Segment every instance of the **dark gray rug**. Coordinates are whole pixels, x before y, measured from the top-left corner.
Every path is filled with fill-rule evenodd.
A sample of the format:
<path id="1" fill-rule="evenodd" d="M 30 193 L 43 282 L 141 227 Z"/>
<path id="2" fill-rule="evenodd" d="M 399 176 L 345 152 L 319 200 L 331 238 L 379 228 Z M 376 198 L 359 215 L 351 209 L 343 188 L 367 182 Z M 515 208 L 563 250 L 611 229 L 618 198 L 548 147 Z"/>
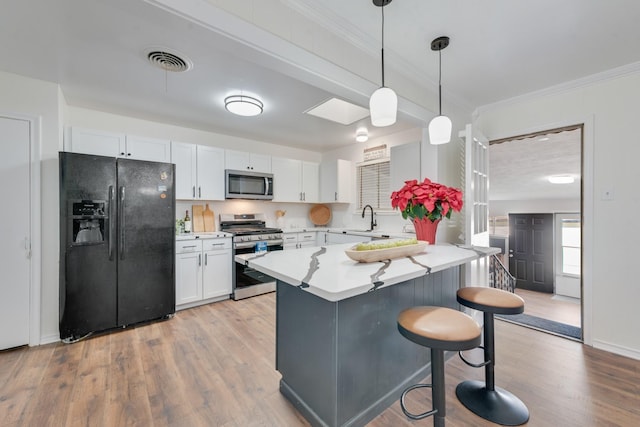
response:
<path id="1" fill-rule="evenodd" d="M 537 329 L 581 341 L 582 339 L 581 328 L 566 324 L 525 314 L 507 315 L 496 314 L 495 317 L 507 321 L 519 324 Z"/>

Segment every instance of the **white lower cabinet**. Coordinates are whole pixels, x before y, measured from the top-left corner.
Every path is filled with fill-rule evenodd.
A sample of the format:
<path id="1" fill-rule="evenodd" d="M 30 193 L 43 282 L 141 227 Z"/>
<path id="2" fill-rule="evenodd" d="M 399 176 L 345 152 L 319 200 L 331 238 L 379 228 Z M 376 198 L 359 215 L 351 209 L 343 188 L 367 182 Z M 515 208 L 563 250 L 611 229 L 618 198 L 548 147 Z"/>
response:
<path id="1" fill-rule="evenodd" d="M 232 275 L 231 271 L 232 265 L 232 256 L 231 239 L 213 240 L 203 240 L 203 299 L 215 298 L 224 296 L 227 297 L 232 293 Z"/>
<path id="2" fill-rule="evenodd" d="M 232 249 L 231 238 L 218 238 L 216 239 L 202 239 L 184 240 L 176 242 L 176 309 L 183 309 L 210 302 L 214 299 L 227 299 L 232 291 L 232 279 L 231 275 L 232 261 Z"/>
<path id="3" fill-rule="evenodd" d="M 283 249 L 286 250 L 293 249 L 297 249 L 305 247 L 311 247 L 316 246 L 316 242 L 317 232 L 313 231 L 314 232 L 305 232 L 289 233 L 285 233 L 283 237 Z"/>

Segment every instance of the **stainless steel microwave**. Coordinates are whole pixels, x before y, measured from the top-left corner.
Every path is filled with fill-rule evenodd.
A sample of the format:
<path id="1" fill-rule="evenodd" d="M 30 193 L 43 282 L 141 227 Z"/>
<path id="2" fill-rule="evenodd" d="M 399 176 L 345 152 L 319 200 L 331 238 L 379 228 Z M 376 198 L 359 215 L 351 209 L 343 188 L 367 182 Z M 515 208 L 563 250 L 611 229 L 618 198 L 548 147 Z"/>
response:
<path id="1" fill-rule="evenodd" d="M 225 197 L 228 199 L 248 199 L 273 200 L 273 174 L 257 172 L 230 170 L 225 170 Z"/>

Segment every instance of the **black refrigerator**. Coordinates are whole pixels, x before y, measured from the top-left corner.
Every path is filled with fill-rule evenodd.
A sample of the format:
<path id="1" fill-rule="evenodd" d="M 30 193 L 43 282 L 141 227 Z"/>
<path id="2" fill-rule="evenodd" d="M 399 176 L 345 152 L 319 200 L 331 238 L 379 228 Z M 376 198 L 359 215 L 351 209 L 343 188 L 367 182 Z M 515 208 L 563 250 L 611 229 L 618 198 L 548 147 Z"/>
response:
<path id="1" fill-rule="evenodd" d="M 175 311 L 175 165 L 170 164 L 64 152 L 59 152 L 60 199 L 60 338 L 65 342 L 73 342 L 91 333 L 172 316 Z"/>

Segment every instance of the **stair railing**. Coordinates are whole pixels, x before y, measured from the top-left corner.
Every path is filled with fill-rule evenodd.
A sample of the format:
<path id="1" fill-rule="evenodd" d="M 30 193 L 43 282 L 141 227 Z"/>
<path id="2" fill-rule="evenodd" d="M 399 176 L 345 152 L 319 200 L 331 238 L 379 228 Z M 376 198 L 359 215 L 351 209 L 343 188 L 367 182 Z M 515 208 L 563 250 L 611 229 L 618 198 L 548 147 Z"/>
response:
<path id="1" fill-rule="evenodd" d="M 515 292 L 516 280 L 510 273 L 498 257 L 495 254 L 490 257 L 489 270 L 489 283 L 491 287 L 508 291 L 513 293 Z"/>

